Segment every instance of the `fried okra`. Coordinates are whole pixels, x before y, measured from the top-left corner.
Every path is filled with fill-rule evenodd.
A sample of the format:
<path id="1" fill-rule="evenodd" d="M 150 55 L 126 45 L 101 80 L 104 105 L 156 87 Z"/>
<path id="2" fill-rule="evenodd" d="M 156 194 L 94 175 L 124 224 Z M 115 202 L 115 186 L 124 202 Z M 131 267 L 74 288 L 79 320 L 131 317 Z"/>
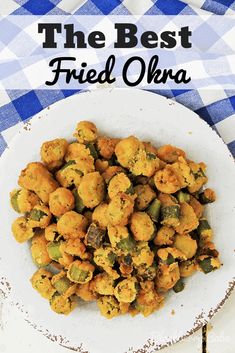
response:
<path id="1" fill-rule="evenodd" d="M 69 297 L 76 293 L 77 285 L 72 282 L 67 278 L 66 273 L 67 272 L 61 271 L 53 276 L 51 280 L 52 285 L 54 286 L 56 290 L 60 295 L 64 295 L 68 297 Z"/>
<path id="2" fill-rule="evenodd" d="M 53 242 L 49 242 L 47 245 L 47 249 L 49 257 L 54 261 L 59 263 L 59 264 L 67 269 L 67 268 L 73 261 L 73 256 L 68 253 L 66 253 L 66 243 L 63 241 L 57 241 Z"/>
<path id="3" fill-rule="evenodd" d="M 154 240 L 154 244 L 160 246 L 168 245 L 172 245 L 174 240 L 175 232 L 175 231 L 172 227 L 166 226 L 162 226 L 157 232 L 155 237 Z"/>
<path id="4" fill-rule="evenodd" d="M 180 278 L 180 274 L 179 267 L 177 262 L 173 262 L 173 263 L 169 265 L 162 263 L 159 264 L 157 276 L 156 280 L 156 284 L 157 288 L 163 291 L 167 291 L 172 288 L 177 282 Z"/>
<path id="5" fill-rule="evenodd" d="M 118 301 L 112 296 L 101 296 L 97 301 L 98 306 L 100 311 L 102 315 L 108 319 L 114 318 L 115 317 L 119 315 L 120 311 L 120 309 Z"/>
<path id="6" fill-rule="evenodd" d="M 38 291 L 38 292 L 43 298 L 47 299 L 51 299 L 54 294 L 55 294 L 56 290 L 53 286 L 51 282 L 51 281 L 53 274 L 50 272 L 42 268 L 37 271 L 34 274 L 31 279 L 31 282 L 34 289 Z"/>
<path id="7" fill-rule="evenodd" d="M 69 145 L 65 156 L 65 161 L 68 163 L 73 161 L 74 162 L 78 164 L 82 168 L 81 172 L 86 173 L 86 169 L 83 169 L 87 166 L 93 167 L 94 169 L 94 159 L 89 148 L 85 145 L 81 143 L 78 143 L 74 142 Z"/>
<path id="8" fill-rule="evenodd" d="M 68 189 L 61 187 L 62 188 L 58 188 L 53 192 L 49 195 L 49 207 L 52 214 L 57 217 L 60 217 L 67 212 L 73 209 L 75 205 L 75 200 L 72 192 Z"/>
<path id="9" fill-rule="evenodd" d="M 154 180 L 156 188 L 161 192 L 165 193 L 170 194 L 177 192 L 181 187 L 179 176 L 176 172 L 171 165 L 166 165 L 166 167 L 165 168 L 158 171 L 157 172 L 154 177 Z"/>
<path id="10" fill-rule="evenodd" d="M 117 225 L 124 226 L 129 223 L 128 222 L 130 217 L 133 212 L 134 206 L 134 202 L 133 198 L 129 195 L 124 193 L 120 193 L 111 199 L 107 209 L 107 214 L 108 222 L 113 225 Z"/>
<path id="11" fill-rule="evenodd" d="M 115 149 L 115 153 L 117 157 L 117 159 L 121 166 L 125 167 L 123 168 L 128 168 L 134 158 L 137 154 L 137 153 L 141 146 L 141 142 L 135 137 L 134 136 L 130 136 L 130 137 L 123 139 L 116 145 Z"/>
<path id="12" fill-rule="evenodd" d="M 87 225 L 87 219 L 82 215 L 74 211 L 68 211 L 60 217 L 57 223 L 57 227 L 59 234 L 61 234 L 65 239 L 70 238 L 84 238 L 85 236 L 85 232 Z"/>
<path id="13" fill-rule="evenodd" d="M 132 238 L 127 227 L 123 226 L 108 226 L 108 236 L 111 244 L 114 249 L 119 249 L 123 251 L 124 252 L 129 252 L 135 249 L 135 242 Z"/>
<path id="14" fill-rule="evenodd" d="M 74 135 L 78 141 L 78 142 L 83 143 L 90 142 L 94 142 L 97 138 L 97 129 L 94 123 L 87 121 L 82 121 L 80 122 L 79 122 L 76 128 Z"/>
<path id="15" fill-rule="evenodd" d="M 108 204 L 104 203 L 100 203 L 93 211 L 92 216 L 92 221 L 97 224 L 97 225 L 103 229 L 107 228 L 107 227 L 109 223 L 107 216 L 107 214 Z"/>
<path id="16" fill-rule="evenodd" d="M 84 205 L 85 206 L 89 208 L 93 208 L 97 206 L 104 200 L 105 192 L 105 188 L 104 181 L 102 177 L 99 173 L 100 172 L 94 172 L 88 174 L 84 176 L 83 177 L 80 184 L 78 188 L 78 193 Z"/>
<path id="17" fill-rule="evenodd" d="M 76 302 L 72 299 L 71 298 L 64 295 L 61 295 L 57 293 L 56 292 L 50 300 L 50 306 L 52 310 L 58 314 L 68 315 L 69 314 L 73 311 L 76 306 Z"/>
<path id="18" fill-rule="evenodd" d="M 108 187 L 108 194 L 111 200 L 113 198 L 120 193 L 133 194 L 134 192 L 132 184 L 130 180 L 125 173 L 119 173 L 113 177 L 110 181 Z"/>
<path id="19" fill-rule="evenodd" d="M 36 205 L 30 212 L 28 216 L 28 223 L 30 227 L 35 228 L 46 228 L 50 223 L 52 216 L 50 211 L 48 207 L 44 205 Z"/>
<path id="20" fill-rule="evenodd" d="M 58 184 L 54 179 L 52 175 L 42 163 L 38 162 L 34 162 L 27 165 L 26 169 L 22 170 L 21 174 L 19 178 L 18 183 L 21 187 L 31 191 L 35 192 L 42 202 L 47 204 L 49 200 L 49 194 L 54 191 L 55 191 L 58 186 Z"/>
<path id="21" fill-rule="evenodd" d="M 35 206 L 40 203 L 40 200 L 38 196 L 33 192 L 29 190 L 25 189 L 17 189 L 13 191 L 12 191 L 10 195 L 12 209 L 13 208 L 16 212 L 21 213 L 25 213 L 30 212 L 33 208 Z"/>
<path id="22" fill-rule="evenodd" d="M 175 229 L 177 233 L 181 234 L 188 233 L 192 231 L 198 227 L 199 223 L 196 215 L 193 209 L 190 205 L 186 203 L 182 203 L 181 205 L 180 203 L 180 208 L 179 225 L 175 226 Z"/>
<path id="23" fill-rule="evenodd" d="M 67 140 L 63 139 L 57 139 L 43 143 L 41 147 L 41 158 L 43 163 L 47 166 L 48 170 L 52 170 L 56 168 L 58 168 L 63 164 L 65 155 L 69 144 L 68 144 Z"/>
<path id="24" fill-rule="evenodd" d="M 68 269 L 67 276 L 70 280 L 71 281 L 75 283 L 83 284 L 88 282 L 92 279 L 94 270 L 95 268 L 92 264 L 87 261 L 84 261 L 76 260 L 69 265 Z"/>
<path id="25" fill-rule="evenodd" d="M 131 217 L 130 223 L 130 227 L 134 237 L 136 241 L 148 241 L 154 237 L 155 231 L 155 227 L 153 222 L 148 214 L 144 212 L 134 212 Z"/>
<path id="26" fill-rule="evenodd" d="M 148 316 L 161 307 L 163 303 L 163 296 L 158 293 L 157 292 L 155 288 L 154 283 L 150 281 L 145 281 L 147 282 L 140 283 L 140 289 L 135 302 L 135 307 L 137 310 L 137 312 L 139 312 L 143 314 L 143 316 L 147 317 Z"/>
<path id="27" fill-rule="evenodd" d="M 131 173 L 137 176 L 140 175 L 151 177 L 154 173 L 159 167 L 159 161 L 156 155 L 147 151 L 144 144 L 135 137 L 131 136 L 122 140 L 116 145 L 115 152 L 118 162 L 124 167 L 129 169 Z"/>
<path id="28" fill-rule="evenodd" d="M 149 267 L 153 264 L 154 258 L 154 254 L 149 245 L 148 242 L 140 241 L 136 244 L 136 248 L 132 255 L 132 259 L 133 265 L 137 268 L 144 265 L 144 266 Z"/>
<path id="29" fill-rule="evenodd" d="M 203 189 L 208 180 L 206 173 L 206 165 L 188 159 L 184 150 L 169 144 L 156 147 L 150 142 L 142 141 L 134 136 L 124 138 L 100 136 L 94 123 L 87 121 L 81 121 L 77 125 L 74 135 L 75 141 L 69 142 L 62 138 L 46 141 L 41 146 L 41 162 L 29 163 L 19 176 L 18 184 L 22 188 L 13 190 L 10 194 L 10 202 L 13 209 L 22 215 L 12 223 L 12 234 L 20 244 L 29 240 L 33 263 L 39 268 L 31 278 L 32 287 L 44 298 L 48 300 L 51 308 L 55 313 L 68 315 L 82 300 L 86 302 L 96 301 L 101 314 L 109 319 L 128 313 L 133 316 L 140 313 L 144 316 L 150 315 L 162 306 L 165 294 L 172 289 L 178 296 L 185 286 L 183 279 L 192 276 L 197 270 L 207 274 L 219 268 L 220 264 L 219 254 L 212 239 L 213 231 L 204 214 L 205 209 L 217 198 L 213 189 L 207 188 Z"/>
<path id="30" fill-rule="evenodd" d="M 118 166 L 109 166 L 102 174 L 102 176 L 106 184 L 108 185 L 110 181 L 113 177 L 119 173 L 123 172 L 125 170 L 122 167 Z"/>
<path id="31" fill-rule="evenodd" d="M 51 224 L 45 228 L 45 237 L 47 241 L 58 241 L 61 237 L 58 232 L 57 225 L 56 223 L 53 223 Z"/>
<path id="32" fill-rule="evenodd" d="M 184 151 L 174 146 L 170 145 L 163 145 L 165 146 L 161 146 L 157 151 L 157 155 L 160 159 L 161 160 L 167 163 L 172 163 L 177 162 L 178 158 L 181 156 L 185 158 L 186 156 Z"/>
<path id="33" fill-rule="evenodd" d="M 91 281 L 84 284 L 79 284 L 77 285 L 76 294 L 77 296 L 86 302 L 88 302 L 93 301 L 97 299 L 97 296 L 95 292 L 94 291 L 94 285 L 92 281 Z"/>
<path id="34" fill-rule="evenodd" d="M 144 185 L 138 185 L 134 187 L 134 191 L 137 195 L 137 197 L 135 201 L 136 208 L 141 211 L 146 209 L 147 207 L 156 196 L 156 194 L 148 184 Z"/>
<path id="35" fill-rule="evenodd" d="M 119 141 L 119 139 L 106 137 L 104 136 L 100 136 L 102 137 L 98 137 L 97 142 L 97 147 L 100 155 L 104 158 L 108 160 L 111 159 L 115 151 L 115 148 L 117 144 Z"/>
<path id="36" fill-rule="evenodd" d="M 26 242 L 26 241 L 30 239 L 34 236 L 34 232 L 33 228 L 29 225 L 29 221 L 24 217 L 23 216 L 18 218 L 13 222 L 12 227 L 12 232 L 14 236 L 15 239 L 20 243 Z"/>
<path id="37" fill-rule="evenodd" d="M 41 232 L 43 233 L 34 236 L 32 240 L 31 251 L 32 257 L 35 264 L 40 267 L 43 267 L 49 264 L 50 264 L 51 260 L 48 253 L 47 246 L 48 242 L 45 237 L 44 232 Z"/>
<path id="38" fill-rule="evenodd" d="M 114 280 L 110 275 L 105 272 L 102 272 L 95 276 L 93 280 L 93 285 L 94 291 L 100 295 L 113 295 L 114 293 Z"/>
<path id="39" fill-rule="evenodd" d="M 184 253 L 187 259 L 191 259 L 196 253 L 197 249 L 197 244 L 196 240 L 192 239 L 189 234 L 177 234 L 174 240 L 173 246 Z"/>
<path id="40" fill-rule="evenodd" d="M 134 301 L 136 297 L 137 293 L 137 287 L 136 289 L 137 281 L 134 277 L 130 277 L 130 278 L 122 280 L 122 281 L 118 283 L 114 290 L 114 295 L 119 302 L 128 303 L 130 303 Z"/>
<path id="41" fill-rule="evenodd" d="M 87 160 L 83 161 L 75 162 L 74 160 L 70 160 L 58 171 L 56 173 L 56 178 L 62 187 L 68 188 L 69 187 L 74 186 L 78 187 L 82 179 L 82 176 L 87 173 L 94 171 L 93 164 L 90 164 Z"/>

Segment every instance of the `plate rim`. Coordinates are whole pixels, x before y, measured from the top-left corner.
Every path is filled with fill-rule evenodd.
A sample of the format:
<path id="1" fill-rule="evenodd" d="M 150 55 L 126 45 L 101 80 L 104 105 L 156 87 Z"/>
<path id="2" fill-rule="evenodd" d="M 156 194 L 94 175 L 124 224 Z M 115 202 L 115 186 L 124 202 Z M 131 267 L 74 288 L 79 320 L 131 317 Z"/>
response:
<path id="1" fill-rule="evenodd" d="M 63 101 L 71 99 L 76 99 L 75 97 L 81 94 L 92 94 L 102 91 L 102 92 L 107 91 L 109 92 L 115 90 L 139 91 L 143 91 L 149 94 L 157 96 L 162 98 L 162 101 L 167 100 L 171 101 L 172 103 L 180 106 L 187 110 L 196 117 L 200 118 L 201 122 L 207 126 L 213 132 L 223 145 L 226 149 L 229 158 L 234 162 L 233 158 L 226 144 L 220 136 L 214 131 L 210 125 L 197 114 L 182 104 L 176 101 L 158 94 L 154 92 L 133 88 L 103 88 L 94 90 L 78 92 L 70 96 L 55 102 L 30 118 L 30 120 L 25 123 L 13 137 L 10 141 L 8 145 L 5 149 L 0 158 L 0 165 L 4 163 L 5 155 L 7 155 L 7 149 L 11 147 L 14 143 L 20 133 L 25 129 L 25 125 L 30 124 L 33 118 L 39 120 L 39 116 L 42 115 L 53 106 L 57 105 L 59 103 L 63 104 Z M 203 316 L 203 312 L 197 317 L 195 322 L 196 326 L 187 331 L 185 335 L 180 336 L 175 339 L 167 341 L 164 345 L 158 345 L 153 342 L 151 343 L 155 345 L 149 348 L 157 350 L 173 345 L 175 343 L 180 341 L 185 338 L 190 336 L 204 325 L 209 322 L 212 318 L 218 311 L 223 305 L 228 298 L 235 286 L 235 277 L 228 283 L 224 298 L 213 309 L 207 316 Z M 64 341 L 63 337 L 61 337 L 62 341 L 60 343 L 57 339 L 53 338 L 53 334 L 49 333 L 45 326 L 44 330 L 48 333 L 43 333 L 40 327 L 35 324 L 31 323 L 27 318 L 23 318 L 35 329 L 53 342 L 57 341 L 60 346 L 67 348 L 71 350 L 76 351 L 83 353 L 81 345 L 74 347 L 68 343 Z M 148 347 L 145 351 L 142 349 L 146 349 L 146 344 L 141 348 L 135 350 L 135 353 L 142 352 L 148 352 Z M 34 124 L 38 123 L 35 119 Z"/>

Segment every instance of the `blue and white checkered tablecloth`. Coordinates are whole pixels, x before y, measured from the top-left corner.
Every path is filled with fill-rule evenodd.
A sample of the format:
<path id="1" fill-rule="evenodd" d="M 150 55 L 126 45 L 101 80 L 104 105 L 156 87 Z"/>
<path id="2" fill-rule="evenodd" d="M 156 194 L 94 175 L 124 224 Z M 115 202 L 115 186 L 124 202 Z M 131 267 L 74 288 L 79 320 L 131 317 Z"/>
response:
<path id="1" fill-rule="evenodd" d="M 62 15 L 72 13 L 79 15 L 137 15 L 194 15 L 205 11 L 221 15 L 235 15 L 235 0 L 185 0 L 184 2 L 176 0 L 75 0 L 1 0 L 0 5 L 0 14 L 7 15 L 11 14 L 18 15 Z M 235 156 L 235 90 L 224 90 L 222 87 L 215 90 L 167 90 L 157 91 L 155 92 L 171 98 L 193 110 L 220 134 L 233 155 Z M 3 152 L 12 137 L 26 121 L 46 107 L 59 100 L 67 97 L 79 91 L 76 90 L 26 90 L 8 90 L 0 89 L 0 154 Z"/>

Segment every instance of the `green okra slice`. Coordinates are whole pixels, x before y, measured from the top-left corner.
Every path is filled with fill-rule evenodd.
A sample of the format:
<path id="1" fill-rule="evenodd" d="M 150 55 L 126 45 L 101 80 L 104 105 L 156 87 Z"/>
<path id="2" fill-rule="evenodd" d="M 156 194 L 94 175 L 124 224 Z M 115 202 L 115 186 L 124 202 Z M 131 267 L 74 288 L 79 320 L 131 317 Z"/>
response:
<path id="1" fill-rule="evenodd" d="M 155 198 L 147 208 L 146 211 L 150 217 L 154 222 L 157 222 L 159 218 L 161 208 L 161 204 L 160 199 L 159 201 L 156 197 L 156 200 Z"/>

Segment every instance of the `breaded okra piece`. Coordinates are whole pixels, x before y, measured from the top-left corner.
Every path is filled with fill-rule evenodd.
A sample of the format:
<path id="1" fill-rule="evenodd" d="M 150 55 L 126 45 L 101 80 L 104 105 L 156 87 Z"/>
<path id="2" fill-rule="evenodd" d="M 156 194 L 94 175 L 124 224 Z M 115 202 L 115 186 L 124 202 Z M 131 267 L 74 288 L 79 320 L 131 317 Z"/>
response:
<path id="1" fill-rule="evenodd" d="M 53 170 L 60 167 L 63 164 L 65 155 L 69 144 L 66 140 L 61 138 L 61 139 L 58 138 L 53 140 L 45 142 L 42 144 L 40 154 L 41 152 L 41 159 L 43 163 L 47 166 L 48 170 Z"/>
<path id="2" fill-rule="evenodd" d="M 58 183 L 54 179 L 52 175 L 42 163 L 37 162 L 33 162 L 28 164 L 26 168 L 22 171 L 20 176 L 18 182 L 21 187 L 35 192 L 42 201 L 43 203 L 47 204 L 49 200 L 49 194 L 55 190 L 58 186 Z"/>

